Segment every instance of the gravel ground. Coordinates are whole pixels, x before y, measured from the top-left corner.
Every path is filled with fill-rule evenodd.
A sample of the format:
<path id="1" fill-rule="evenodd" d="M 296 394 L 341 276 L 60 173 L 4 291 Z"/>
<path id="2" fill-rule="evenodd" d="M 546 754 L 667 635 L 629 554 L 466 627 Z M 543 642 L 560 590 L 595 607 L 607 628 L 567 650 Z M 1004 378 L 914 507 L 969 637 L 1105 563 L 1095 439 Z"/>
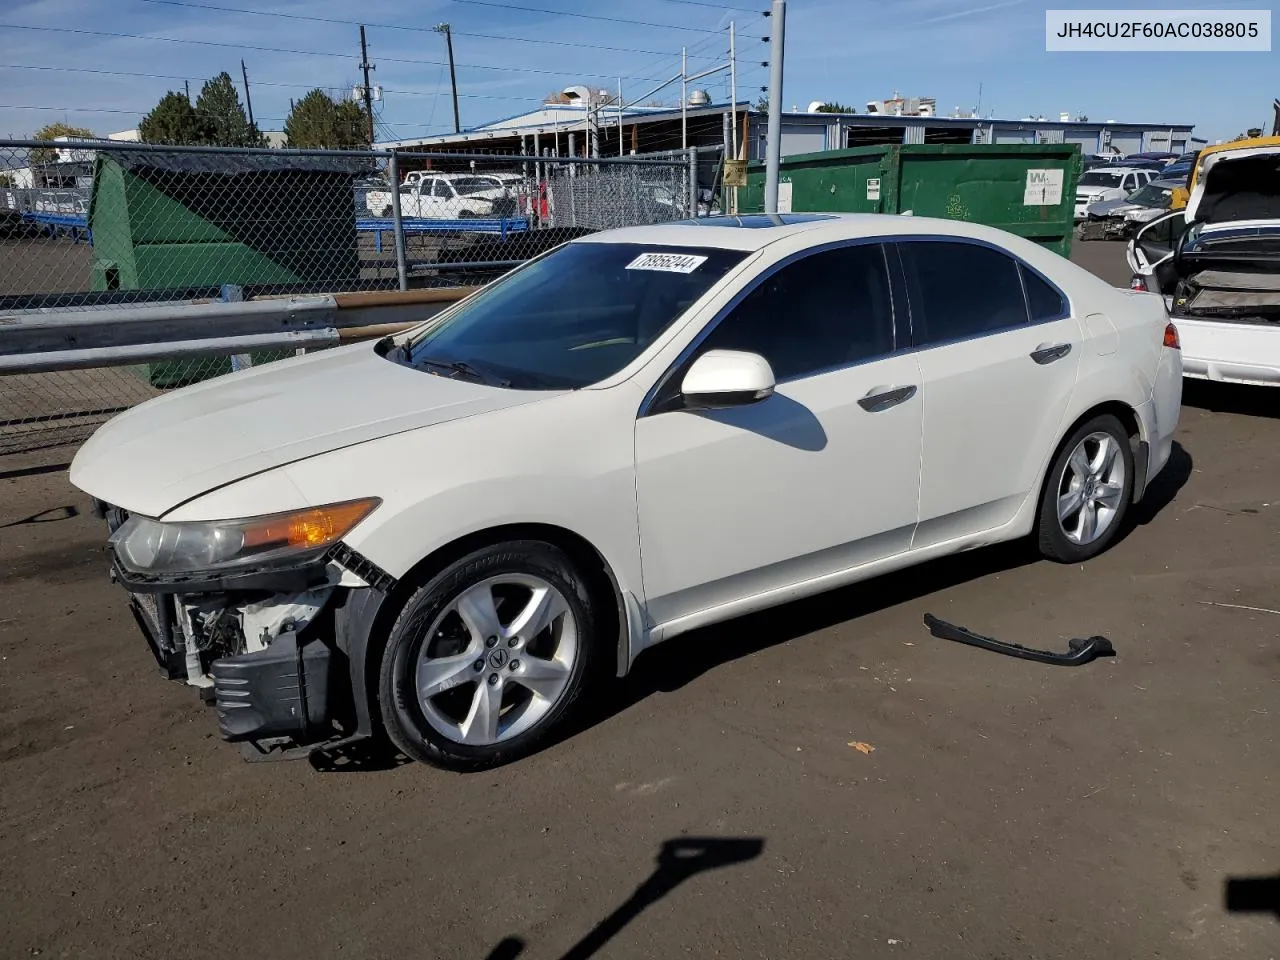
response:
<path id="1" fill-rule="evenodd" d="M 328 771 L 303 763 L 247 764 L 215 735 L 215 719 L 191 691 L 161 681 L 118 592 L 106 579 L 102 527 L 64 477 L 68 448 L 0 460 L 0 923 L 0 957 L 191 958 L 233 953 L 258 958 L 587 958 L 753 957 L 768 958 L 1263 958 L 1280 956 L 1280 750 L 1276 738 L 1280 634 L 1280 401 L 1274 393 L 1189 386 L 1174 457 L 1116 548 L 1080 568 L 1035 561 L 1015 546 L 973 552 L 684 637 L 649 652 L 578 734 L 527 762 L 469 777 L 369 756 Z M 1119 655 L 1075 670 L 1035 665 L 932 639 L 920 624 L 925 611 L 1025 644 L 1063 648 L 1069 636 L 1108 635 Z M 1115 244 L 1081 244 L 1076 258 L 1118 283 L 1128 277 Z M 1248 907 L 1228 910 L 1231 880 Z"/>

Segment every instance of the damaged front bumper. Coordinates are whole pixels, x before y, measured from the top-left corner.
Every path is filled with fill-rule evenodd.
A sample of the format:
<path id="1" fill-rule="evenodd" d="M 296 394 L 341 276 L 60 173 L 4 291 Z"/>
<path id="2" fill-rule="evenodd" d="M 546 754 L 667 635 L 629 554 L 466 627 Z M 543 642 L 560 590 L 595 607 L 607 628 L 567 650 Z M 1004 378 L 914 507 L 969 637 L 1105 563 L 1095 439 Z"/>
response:
<path id="1" fill-rule="evenodd" d="M 133 615 L 165 678 L 199 688 L 202 698 L 216 707 L 220 735 L 227 741 L 245 744 L 249 756 L 298 755 L 368 736 L 372 731 L 364 668 L 364 653 L 374 618 L 395 579 L 342 543 L 289 564 L 249 570 L 229 576 L 152 577 L 129 572 L 113 557 L 111 577 L 127 591 Z M 113 532 L 127 517 L 123 510 L 99 503 L 99 511 Z"/>

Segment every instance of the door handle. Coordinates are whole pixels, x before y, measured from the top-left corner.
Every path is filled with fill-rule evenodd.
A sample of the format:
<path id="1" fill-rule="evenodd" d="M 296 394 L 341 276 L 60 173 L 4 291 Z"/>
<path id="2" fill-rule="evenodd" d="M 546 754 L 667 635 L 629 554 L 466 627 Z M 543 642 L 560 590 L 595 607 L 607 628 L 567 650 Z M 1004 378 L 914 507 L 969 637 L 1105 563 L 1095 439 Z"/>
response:
<path id="1" fill-rule="evenodd" d="M 1046 365 L 1064 357 L 1071 351 L 1071 343 L 1060 343 L 1049 345 L 1041 345 L 1029 355 L 1037 364 Z"/>
<path id="2" fill-rule="evenodd" d="M 880 412 L 906 401 L 916 394 L 918 388 L 914 385 L 892 388 L 875 388 L 862 398 L 858 400 L 859 405 L 868 412 Z"/>

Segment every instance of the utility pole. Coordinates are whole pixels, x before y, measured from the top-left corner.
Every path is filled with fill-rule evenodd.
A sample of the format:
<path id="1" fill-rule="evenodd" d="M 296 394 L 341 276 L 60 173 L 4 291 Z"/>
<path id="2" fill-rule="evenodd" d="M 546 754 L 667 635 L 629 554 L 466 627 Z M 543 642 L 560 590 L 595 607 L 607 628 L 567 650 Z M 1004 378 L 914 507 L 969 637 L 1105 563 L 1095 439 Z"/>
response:
<path id="1" fill-rule="evenodd" d="M 367 116 L 369 142 L 371 146 L 375 141 L 375 134 L 372 101 L 372 91 L 369 74 L 371 69 L 377 69 L 368 62 L 365 25 L 360 25 L 359 29 L 361 50 L 361 67 L 363 74 L 363 82 L 362 93 Z"/>
<path id="2" fill-rule="evenodd" d="M 186 98 L 190 103 L 189 80 L 184 80 L 184 86 Z"/>
<path id="3" fill-rule="evenodd" d="M 778 212 L 781 124 L 781 110 L 783 91 L 783 62 L 786 0 L 772 0 L 771 9 L 770 79 L 766 158 L 765 194 L 764 200 L 765 212 L 773 214 Z"/>
<path id="4" fill-rule="evenodd" d="M 687 89 L 687 47 L 682 47 L 681 88 L 681 118 L 682 140 L 681 149 L 686 151 L 688 147 L 687 138 L 687 104 L 688 100 Z"/>
<path id="5" fill-rule="evenodd" d="M 440 23 L 433 30 L 445 34 L 451 85 L 453 110 L 455 125 L 455 133 L 460 133 L 460 122 L 457 86 L 455 66 L 451 35 L 451 26 L 447 23 Z"/>
<path id="6" fill-rule="evenodd" d="M 249 84 L 244 60 L 242 58 L 241 63 L 248 118 L 251 128 L 254 124 L 254 121 Z"/>

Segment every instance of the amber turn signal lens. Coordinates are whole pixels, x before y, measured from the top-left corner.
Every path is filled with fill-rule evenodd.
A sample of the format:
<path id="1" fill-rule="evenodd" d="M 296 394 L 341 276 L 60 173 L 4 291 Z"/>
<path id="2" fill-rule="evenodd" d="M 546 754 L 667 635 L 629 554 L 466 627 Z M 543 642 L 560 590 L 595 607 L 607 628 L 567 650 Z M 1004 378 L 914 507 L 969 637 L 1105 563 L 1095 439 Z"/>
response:
<path id="1" fill-rule="evenodd" d="M 249 523 L 244 530 L 244 546 L 248 548 L 265 548 L 288 547 L 305 549 L 323 546 L 339 540 L 369 514 L 381 502 L 376 498 L 321 506 L 291 513 L 264 517 Z"/>
<path id="2" fill-rule="evenodd" d="M 1164 333 L 1163 345 L 1168 348 L 1176 349 L 1180 349 L 1180 338 L 1176 326 L 1171 322 L 1166 325 Z"/>

